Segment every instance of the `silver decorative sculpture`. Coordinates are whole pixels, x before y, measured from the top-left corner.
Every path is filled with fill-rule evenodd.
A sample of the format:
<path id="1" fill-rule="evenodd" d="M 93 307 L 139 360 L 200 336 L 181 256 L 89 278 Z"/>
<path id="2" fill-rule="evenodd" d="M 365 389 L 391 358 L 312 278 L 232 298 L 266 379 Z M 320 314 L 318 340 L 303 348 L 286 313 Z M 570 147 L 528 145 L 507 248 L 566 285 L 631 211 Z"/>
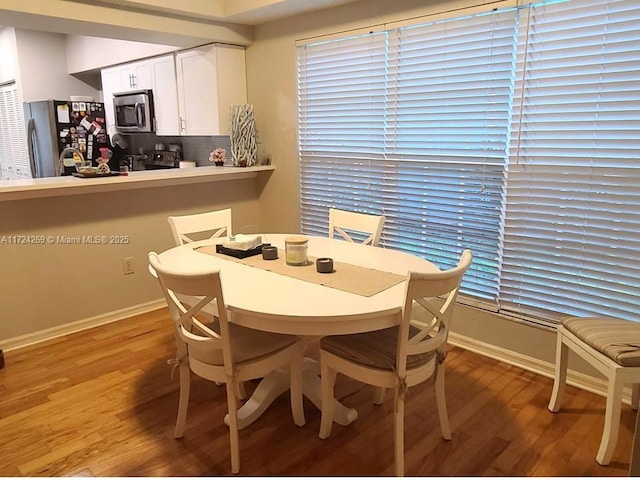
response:
<path id="1" fill-rule="evenodd" d="M 233 164 L 236 166 L 252 166 L 256 164 L 257 150 L 256 131 L 253 105 L 233 105 L 231 108 L 230 127 L 231 149 Z"/>

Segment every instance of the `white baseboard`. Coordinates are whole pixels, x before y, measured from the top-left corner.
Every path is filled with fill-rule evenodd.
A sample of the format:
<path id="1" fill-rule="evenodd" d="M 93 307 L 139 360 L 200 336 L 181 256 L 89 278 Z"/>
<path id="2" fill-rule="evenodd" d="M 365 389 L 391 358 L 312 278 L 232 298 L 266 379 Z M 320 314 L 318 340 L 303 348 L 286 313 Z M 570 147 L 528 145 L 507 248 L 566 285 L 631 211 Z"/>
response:
<path id="1" fill-rule="evenodd" d="M 532 372 L 548 378 L 554 378 L 555 364 L 547 362 L 512 351 L 486 343 L 450 331 L 448 339 L 448 343 L 461 348 Z M 607 384 L 606 380 L 588 375 L 572 370 L 567 370 L 567 383 L 578 388 L 606 397 L 607 388 Z M 625 387 L 623 395 L 623 402 L 630 405 L 631 391 L 630 387 Z"/>
<path id="2" fill-rule="evenodd" d="M 98 326 L 122 320 L 137 315 L 159 309 L 166 306 L 166 301 L 158 299 L 153 301 L 118 310 L 43 330 L 5 340 L 0 340 L 0 348 L 6 352 L 77 332 Z"/>

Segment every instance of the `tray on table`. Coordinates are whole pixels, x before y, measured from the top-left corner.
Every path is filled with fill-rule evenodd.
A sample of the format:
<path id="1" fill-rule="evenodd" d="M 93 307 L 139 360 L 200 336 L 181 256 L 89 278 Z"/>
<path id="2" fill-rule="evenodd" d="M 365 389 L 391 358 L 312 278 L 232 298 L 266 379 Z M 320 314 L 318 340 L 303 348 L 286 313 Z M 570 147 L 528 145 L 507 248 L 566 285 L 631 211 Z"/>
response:
<path id="1" fill-rule="evenodd" d="M 228 248 L 222 245 L 218 244 L 216 247 L 216 253 L 219 253 L 235 257 L 236 258 L 245 258 L 261 254 L 263 245 L 261 244 L 251 249 L 245 250 L 240 250 Z"/>

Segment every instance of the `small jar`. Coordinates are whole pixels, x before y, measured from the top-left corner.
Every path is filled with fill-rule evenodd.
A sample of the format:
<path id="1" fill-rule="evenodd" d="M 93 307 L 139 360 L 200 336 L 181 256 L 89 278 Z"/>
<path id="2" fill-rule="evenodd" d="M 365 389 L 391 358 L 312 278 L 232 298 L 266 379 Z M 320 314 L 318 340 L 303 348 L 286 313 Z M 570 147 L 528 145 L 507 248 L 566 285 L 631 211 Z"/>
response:
<path id="1" fill-rule="evenodd" d="M 294 266 L 306 265 L 308 260 L 307 254 L 308 246 L 308 238 L 303 236 L 294 236 L 285 238 L 285 250 L 286 264 Z"/>

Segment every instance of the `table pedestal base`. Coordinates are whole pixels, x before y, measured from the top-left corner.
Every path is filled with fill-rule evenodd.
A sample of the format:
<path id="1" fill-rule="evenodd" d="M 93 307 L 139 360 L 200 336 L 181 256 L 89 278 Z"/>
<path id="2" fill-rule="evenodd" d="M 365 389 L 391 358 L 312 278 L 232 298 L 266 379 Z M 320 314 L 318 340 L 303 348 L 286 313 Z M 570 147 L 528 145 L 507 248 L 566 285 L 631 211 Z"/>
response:
<path id="1" fill-rule="evenodd" d="M 249 399 L 238 411 L 238 428 L 242 429 L 256 421 L 275 399 L 290 388 L 290 375 L 288 370 L 277 370 L 262 379 Z M 311 358 L 305 358 L 303 369 L 303 394 L 321 411 L 321 391 L 319 363 Z M 357 419 L 358 415 L 355 409 L 349 408 L 334 399 L 334 422 L 343 425 L 348 425 Z M 224 418 L 225 424 L 229 425 L 228 414 Z"/>

